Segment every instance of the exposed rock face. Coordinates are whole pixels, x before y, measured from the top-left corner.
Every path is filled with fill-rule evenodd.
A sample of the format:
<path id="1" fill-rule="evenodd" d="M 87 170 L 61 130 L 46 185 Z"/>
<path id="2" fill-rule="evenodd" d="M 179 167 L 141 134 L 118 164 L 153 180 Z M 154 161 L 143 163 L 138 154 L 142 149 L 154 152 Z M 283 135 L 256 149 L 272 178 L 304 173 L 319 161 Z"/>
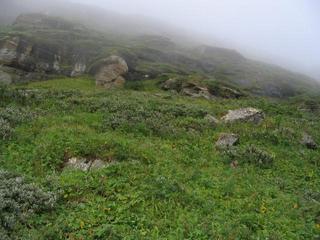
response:
<path id="1" fill-rule="evenodd" d="M 79 170 L 86 172 L 90 171 L 91 170 L 104 168 L 108 165 L 101 160 L 99 159 L 90 160 L 83 158 L 77 158 L 75 157 L 68 160 L 65 165 L 65 168 Z"/>
<path id="2" fill-rule="evenodd" d="M 231 147 L 239 143 L 239 135 L 235 134 L 227 133 L 222 133 L 219 137 L 219 138 L 215 145 L 218 148 L 222 148 Z"/>
<path id="3" fill-rule="evenodd" d="M 17 47 L 18 49 L 20 39 L 18 38 L 20 37 L 15 37 L 11 38 L 6 38 L 1 40 L 0 43 L 0 63 L 3 64 L 10 64 L 17 60 L 18 56 Z"/>
<path id="4" fill-rule="evenodd" d="M 124 85 L 125 81 L 125 80 L 124 76 L 127 74 L 129 69 L 127 64 L 125 60 L 122 58 L 118 56 L 110 56 L 110 57 L 101 61 L 96 68 L 95 79 L 96 77 L 96 85 L 98 86 L 102 86 L 108 89 L 116 87 L 120 87 Z"/>
<path id="5" fill-rule="evenodd" d="M 17 36 L 15 37 L 6 37 L 0 40 L 0 64 L 1 64 L 30 72 L 56 73 L 60 73 L 60 64 L 61 58 L 57 51 L 46 46 L 35 45 L 27 40 Z"/>
<path id="6" fill-rule="evenodd" d="M 310 134 L 304 133 L 301 140 L 301 144 L 305 145 L 307 148 L 312 149 L 314 150 L 318 148 L 317 144 L 316 143 L 312 137 L 313 136 L 308 135 Z"/>
<path id="7" fill-rule="evenodd" d="M 260 110 L 253 108 L 244 108 L 240 109 L 234 110 L 229 110 L 227 114 L 223 117 L 222 116 L 222 121 L 226 122 L 227 123 L 239 121 L 250 122 L 256 123 L 257 124 L 261 122 L 264 118 L 264 113 Z"/>
<path id="8" fill-rule="evenodd" d="M 75 63 L 75 64 L 71 73 L 71 76 L 74 77 L 82 75 L 86 70 L 86 64 L 84 63 L 79 62 Z"/>

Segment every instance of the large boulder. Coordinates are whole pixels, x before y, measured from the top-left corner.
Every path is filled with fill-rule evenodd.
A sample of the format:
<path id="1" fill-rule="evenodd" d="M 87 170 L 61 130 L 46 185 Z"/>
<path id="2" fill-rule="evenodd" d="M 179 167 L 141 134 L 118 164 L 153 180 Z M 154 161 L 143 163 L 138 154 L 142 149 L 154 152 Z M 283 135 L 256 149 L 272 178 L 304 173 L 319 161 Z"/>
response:
<path id="1" fill-rule="evenodd" d="M 261 122 L 264 118 L 265 117 L 263 112 L 260 110 L 253 108 L 249 107 L 251 108 L 243 108 L 235 110 L 229 110 L 227 114 L 223 117 L 222 116 L 222 121 L 224 121 L 226 123 L 230 123 L 238 121 L 248 122 L 252 122 L 257 124 Z"/>
<path id="2" fill-rule="evenodd" d="M 125 60 L 122 58 L 118 56 L 111 56 L 99 62 L 94 71 L 95 73 L 96 84 L 97 86 L 101 86 L 108 89 L 116 87 L 120 87 L 124 85 L 125 81 L 125 80 L 124 76 L 127 74 L 129 69 L 127 64 Z"/>

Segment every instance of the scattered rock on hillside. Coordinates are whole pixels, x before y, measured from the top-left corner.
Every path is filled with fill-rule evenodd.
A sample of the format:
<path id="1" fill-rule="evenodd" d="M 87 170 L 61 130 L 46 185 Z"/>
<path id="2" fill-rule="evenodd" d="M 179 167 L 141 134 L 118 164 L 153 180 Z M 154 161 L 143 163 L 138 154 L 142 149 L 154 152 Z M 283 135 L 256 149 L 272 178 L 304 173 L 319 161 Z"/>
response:
<path id="1" fill-rule="evenodd" d="M 245 94 L 244 93 L 232 88 L 224 86 L 217 86 L 216 88 L 212 87 L 209 87 L 209 92 L 213 95 L 219 97 L 231 99 L 237 99 L 245 96 Z"/>
<path id="2" fill-rule="evenodd" d="M 111 57 L 105 59 L 98 63 L 98 66 L 95 67 L 95 73 L 96 83 L 98 86 L 102 86 L 108 89 L 116 87 L 120 87 L 124 85 L 125 81 L 124 74 L 125 76 L 128 72 L 128 66 L 125 60 L 122 58 L 118 56 L 109 56 Z"/>
<path id="3" fill-rule="evenodd" d="M 83 158 L 79 158 L 73 157 L 68 160 L 65 165 L 65 168 L 70 169 L 80 170 L 86 172 L 87 172 L 94 169 L 99 169 L 103 168 L 107 166 L 107 164 L 103 162 L 103 161 L 99 159 L 95 159 L 91 160 Z"/>
<path id="4" fill-rule="evenodd" d="M 239 135 L 230 133 L 222 133 L 219 137 L 218 141 L 216 142 L 215 146 L 219 148 L 231 147 L 239 143 Z"/>
<path id="5" fill-rule="evenodd" d="M 187 83 L 189 84 L 184 84 L 181 91 L 182 94 L 188 96 L 196 98 L 201 98 L 201 97 L 209 100 L 213 98 L 213 95 L 211 95 L 208 89 L 209 88 L 199 86 L 193 83 Z"/>
<path id="6" fill-rule="evenodd" d="M 302 137 L 301 144 L 305 145 L 307 148 L 312 149 L 314 150 L 318 148 L 317 144 L 316 143 L 312 137 L 313 136 L 308 135 L 310 134 L 304 133 Z"/>
<path id="7" fill-rule="evenodd" d="M 208 113 L 205 117 L 205 121 L 206 119 L 210 124 L 211 126 L 215 127 L 219 124 L 219 120 L 213 116 L 209 114 Z"/>
<path id="8" fill-rule="evenodd" d="M 174 90 L 179 91 L 181 87 L 180 85 L 182 85 L 175 79 L 170 79 L 166 81 L 165 81 L 162 86 L 162 89 L 165 90 Z"/>
<path id="9" fill-rule="evenodd" d="M 227 114 L 223 117 L 222 116 L 222 121 L 226 122 L 227 123 L 239 121 L 250 122 L 256 123 L 256 124 L 261 122 L 264 118 L 265 117 L 263 112 L 260 110 L 253 108 L 243 108 L 241 109 L 233 110 L 229 110 Z"/>

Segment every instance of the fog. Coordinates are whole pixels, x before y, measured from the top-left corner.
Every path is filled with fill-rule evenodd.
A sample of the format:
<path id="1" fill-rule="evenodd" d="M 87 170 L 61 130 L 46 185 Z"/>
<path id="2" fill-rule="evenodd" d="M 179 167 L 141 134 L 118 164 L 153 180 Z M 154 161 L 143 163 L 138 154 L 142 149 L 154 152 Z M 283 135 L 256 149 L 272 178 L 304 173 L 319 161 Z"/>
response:
<path id="1" fill-rule="evenodd" d="M 78 6 L 81 11 L 76 11 L 77 5 L 67 6 L 68 11 L 87 14 L 86 18 L 89 23 L 93 18 L 102 19 L 99 23 L 100 27 L 107 25 L 112 26 L 115 31 L 128 25 L 127 31 L 135 31 L 141 34 L 147 28 L 155 33 L 164 32 L 169 34 L 174 32 L 185 40 L 196 40 L 203 43 L 237 49 L 247 57 L 279 65 L 294 71 L 304 73 L 320 80 L 320 48 L 319 44 L 320 34 L 320 0 L 279 0 L 275 1 L 265 0 L 165 0 L 158 1 L 142 0 L 69 0 L 77 4 L 85 5 L 87 7 Z M 61 12 L 68 0 L 47 1 L 43 0 L 0 0 L 0 5 L 10 4 L 29 12 L 47 9 L 49 13 L 51 8 L 59 6 L 59 10 L 52 12 Z M 124 16 L 121 27 L 117 25 L 119 20 L 112 22 L 115 17 L 112 12 L 118 13 Z M 82 11 L 85 7 L 98 10 L 100 15 L 90 16 L 94 11 L 88 12 Z M 10 13 L 0 8 L 0 22 L 2 15 Z M 129 25 L 134 21 L 139 24 Z M 16 10 L 16 14 L 23 10 Z"/>
<path id="2" fill-rule="evenodd" d="M 294 71 L 299 71 L 320 79 L 320 1 L 316 0 L 279 0 L 275 1 L 265 0 L 165 0 L 158 1 L 141 0 L 78 0 L 78 2 L 101 6 L 114 11 L 127 14 L 142 15 L 160 20 L 171 25 L 176 26 L 202 36 L 206 40 L 213 39 L 218 40 L 218 44 L 224 45 L 238 49 L 247 56 L 286 67 Z"/>

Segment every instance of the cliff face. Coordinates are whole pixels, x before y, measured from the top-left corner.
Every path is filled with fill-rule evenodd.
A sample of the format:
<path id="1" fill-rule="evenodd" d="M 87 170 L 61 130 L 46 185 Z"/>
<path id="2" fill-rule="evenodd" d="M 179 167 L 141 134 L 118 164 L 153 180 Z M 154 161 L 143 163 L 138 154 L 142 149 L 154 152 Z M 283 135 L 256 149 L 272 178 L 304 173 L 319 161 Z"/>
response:
<path id="1" fill-rule="evenodd" d="M 73 46 L 73 42 L 69 35 L 82 31 L 81 26 L 72 24 L 66 21 L 56 18 L 50 17 L 40 14 L 31 14 L 29 15 L 23 15 L 19 16 L 13 26 L 15 33 L 10 33 L 0 39 L 0 64 L 9 67 L 29 73 L 60 74 L 68 76 L 77 76 L 83 74 L 86 70 L 86 65 L 85 58 L 83 51 L 75 46 Z"/>

